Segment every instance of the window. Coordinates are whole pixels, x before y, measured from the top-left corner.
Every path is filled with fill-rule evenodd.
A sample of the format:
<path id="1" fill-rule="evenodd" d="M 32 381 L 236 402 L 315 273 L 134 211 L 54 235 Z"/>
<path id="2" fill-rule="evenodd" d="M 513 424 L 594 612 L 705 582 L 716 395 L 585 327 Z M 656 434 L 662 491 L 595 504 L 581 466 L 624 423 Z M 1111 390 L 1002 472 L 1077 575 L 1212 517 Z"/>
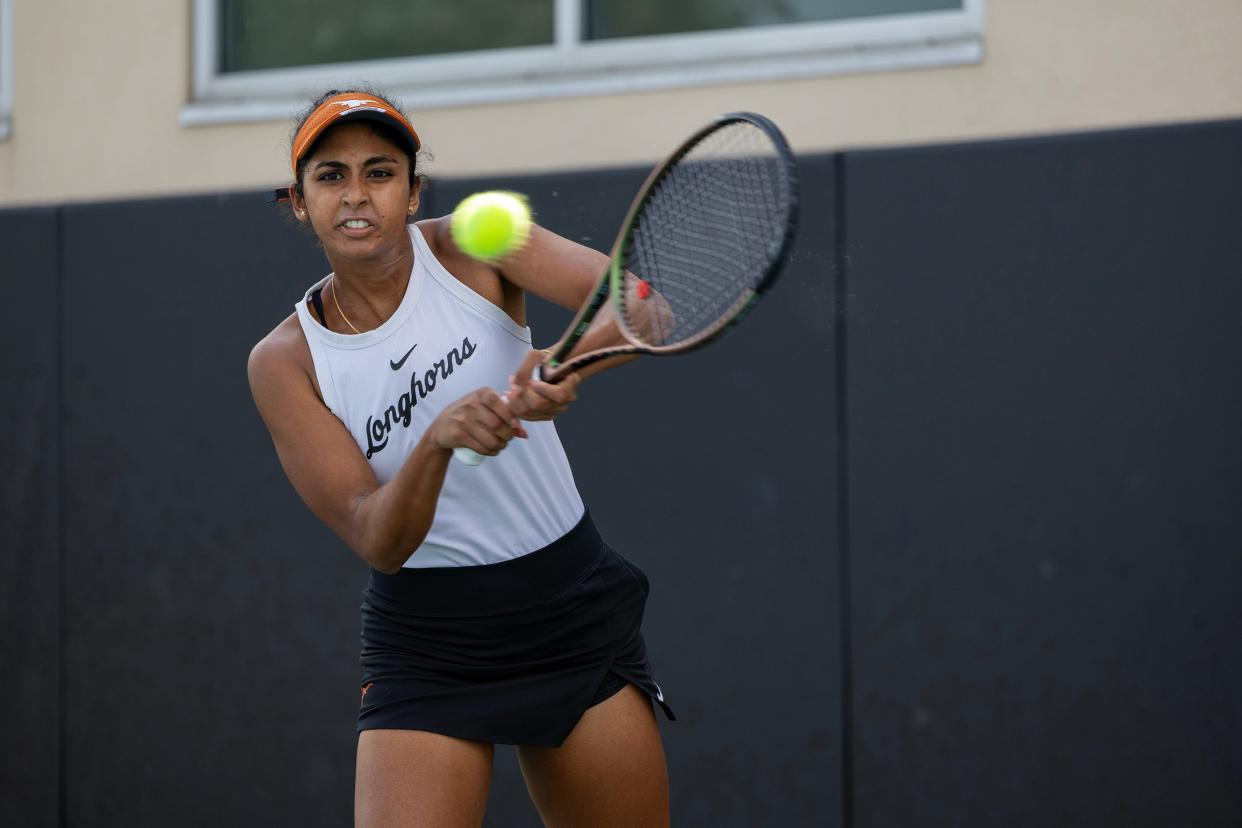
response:
<path id="1" fill-rule="evenodd" d="M 11 0 L 0 0 L 0 140 L 6 139 L 10 131 L 10 120 L 12 101 L 12 85 Z"/>
<path id="2" fill-rule="evenodd" d="M 584 36 L 590 40 L 717 30 L 770 25 L 856 19 L 906 13 L 937 11 L 960 11 L 963 7 L 961 0 L 837 0 L 702 0 L 672 3 L 657 0 L 587 0 Z"/>
<path id="3" fill-rule="evenodd" d="M 181 117 L 185 124 L 284 117 L 303 102 L 307 92 L 365 80 L 389 89 L 417 108 L 459 105 L 876 70 L 977 62 L 982 56 L 982 0 L 560 0 L 195 0 L 194 100 Z"/>
<path id="4" fill-rule="evenodd" d="M 394 59 L 553 44 L 553 0 L 528 0 L 508 3 L 495 0 L 358 0 L 219 0 L 218 67 L 224 73 L 382 59 Z"/>

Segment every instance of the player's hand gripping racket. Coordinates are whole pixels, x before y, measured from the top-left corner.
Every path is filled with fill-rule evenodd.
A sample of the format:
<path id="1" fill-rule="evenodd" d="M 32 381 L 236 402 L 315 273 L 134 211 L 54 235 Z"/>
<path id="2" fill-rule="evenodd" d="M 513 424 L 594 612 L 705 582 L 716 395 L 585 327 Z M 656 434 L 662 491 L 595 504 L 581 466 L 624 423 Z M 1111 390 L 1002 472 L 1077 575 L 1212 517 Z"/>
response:
<path id="1" fill-rule="evenodd" d="M 779 129 L 765 117 L 746 111 L 721 116 L 697 131 L 651 173 L 632 204 L 610 254 L 611 261 L 586 304 L 579 311 L 562 341 L 539 371 L 542 380 L 552 383 L 583 367 L 608 358 L 631 354 L 663 355 L 687 352 L 709 343 L 742 318 L 779 274 L 791 244 L 797 217 L 797 178 L 794 157 Z M 617 331 L 602 344 L 586 334 L 610 298 Z M 460 447 L 454 453 L 464 463 L 477 466 L 484 456 Z"/>

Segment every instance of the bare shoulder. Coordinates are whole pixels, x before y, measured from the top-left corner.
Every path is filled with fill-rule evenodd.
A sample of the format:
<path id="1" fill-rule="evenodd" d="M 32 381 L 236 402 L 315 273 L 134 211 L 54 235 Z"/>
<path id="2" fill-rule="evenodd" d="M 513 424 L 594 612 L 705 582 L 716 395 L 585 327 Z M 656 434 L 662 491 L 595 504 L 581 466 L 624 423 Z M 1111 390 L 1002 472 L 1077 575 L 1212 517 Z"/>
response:
<path id="1" fill-rule="evenodd" d="M 417 221 L 415 225 L 422 233 L 432 250 L 439 259 L 447 251 L 448 246 L 456 249 L 452 242 L 449 228 L 450 216 L 446 215 L 435 218 L 430 218 Z"/>
<path id="2" fill-rule="evenodd" d="M 438 218 L 431 218 L 417 222 L 416 227 L 420 230 L 436 258 L 444 268 L 461 281 L 471 284 L 482 279 L 499 279 L 499 273 L 497 269 L 462 252 L 453 241 L 450 226 L 451 217 L 446 215 Z"/>
<path id="3" fill-rule="evenodd" d="M 452 239 L 449 215 L 417 222 L 416 227 L 421 232 L 436 259 L 445 270 L 457 280 L 505 311 L 520 325 L 525 325 L 525 314 L 521 288 L 506 279 L 497 267 L 474 258 L 461 251 Z"/>
<path id="4" fill-rule="evenodd" d="M 255 345 L 250 354 L 247 366 L 252 392 L 257 399 L 303 378 L 308 379 L 319 394 L 309 347 L 296 314 L 291 314 Z"/>
<path id="5" fill-rule="evenodd" d="M 507 311 L 518 324 L 526 324 L 522 292 L 527 291 L 564 308 L 575 310 L 584 302 L 606 269 L 608 257 L 602 253 L 565 238 L 536 224 L 526 244 L 499 261 L 498 267 L 479 261 L 462 252 L 451 239 L 449 216 L 421 221 L 417 224 L 437 259 L 454 277 Z"/>

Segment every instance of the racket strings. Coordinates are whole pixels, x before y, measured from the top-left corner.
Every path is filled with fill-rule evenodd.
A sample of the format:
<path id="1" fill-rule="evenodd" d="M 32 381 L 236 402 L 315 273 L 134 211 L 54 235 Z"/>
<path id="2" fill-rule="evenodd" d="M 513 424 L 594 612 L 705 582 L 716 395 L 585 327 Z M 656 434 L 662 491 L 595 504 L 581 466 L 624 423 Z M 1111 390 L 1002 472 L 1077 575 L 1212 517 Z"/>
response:
<path id="1" fill-rule="evenodd" d="M 651 291 L 626 290 L 621 300 L 626 326 L 648 345 L 665 346 L 688 342 L 733 315 L 763 280 L 779 252 L 786 231 L 791 192 L 784 159 L 766 132 L 748 121 L 730 122 L 706 135 L 668 169 L 652 189 L 629 238 L 623 261 L 628 271 L 649 284 Z M 659 296 L 654 305 L 641 295 Z"/>

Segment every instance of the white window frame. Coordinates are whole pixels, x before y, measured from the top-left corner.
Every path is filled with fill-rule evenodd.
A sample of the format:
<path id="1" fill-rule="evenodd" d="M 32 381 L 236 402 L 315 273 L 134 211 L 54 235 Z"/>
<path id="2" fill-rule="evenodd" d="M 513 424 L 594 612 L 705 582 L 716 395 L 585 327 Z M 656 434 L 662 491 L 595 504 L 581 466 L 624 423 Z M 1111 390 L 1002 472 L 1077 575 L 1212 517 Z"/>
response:
<path id="1" fill-rule="evenodd" d="M 10 135 L 13 93 L 12 18 L 12 0 L 0 0 L 0 141 L 6 140 Z"/>
<path id="2" fill-rule="evenodd" d="M 581 41 L 581 0 L 554 0 L 554 44 L 412 58 L 400 58 L 221 74 L 217 63 L 219 0 L 194 0 L 192 101 L 180 113 L 183 126 L 286 118 L 304 105 L 307 94 L 358 82 L 374 83 L 398 95 L 410 109 L 421 109 L 640 91 L 710 84 L 772 80 L 871 71 L 979 63 L 983 57 L 983 0 L 964 0 L 961 11 L 933 12 L 816 23 L 797 23 L 682 34 Z"/>

